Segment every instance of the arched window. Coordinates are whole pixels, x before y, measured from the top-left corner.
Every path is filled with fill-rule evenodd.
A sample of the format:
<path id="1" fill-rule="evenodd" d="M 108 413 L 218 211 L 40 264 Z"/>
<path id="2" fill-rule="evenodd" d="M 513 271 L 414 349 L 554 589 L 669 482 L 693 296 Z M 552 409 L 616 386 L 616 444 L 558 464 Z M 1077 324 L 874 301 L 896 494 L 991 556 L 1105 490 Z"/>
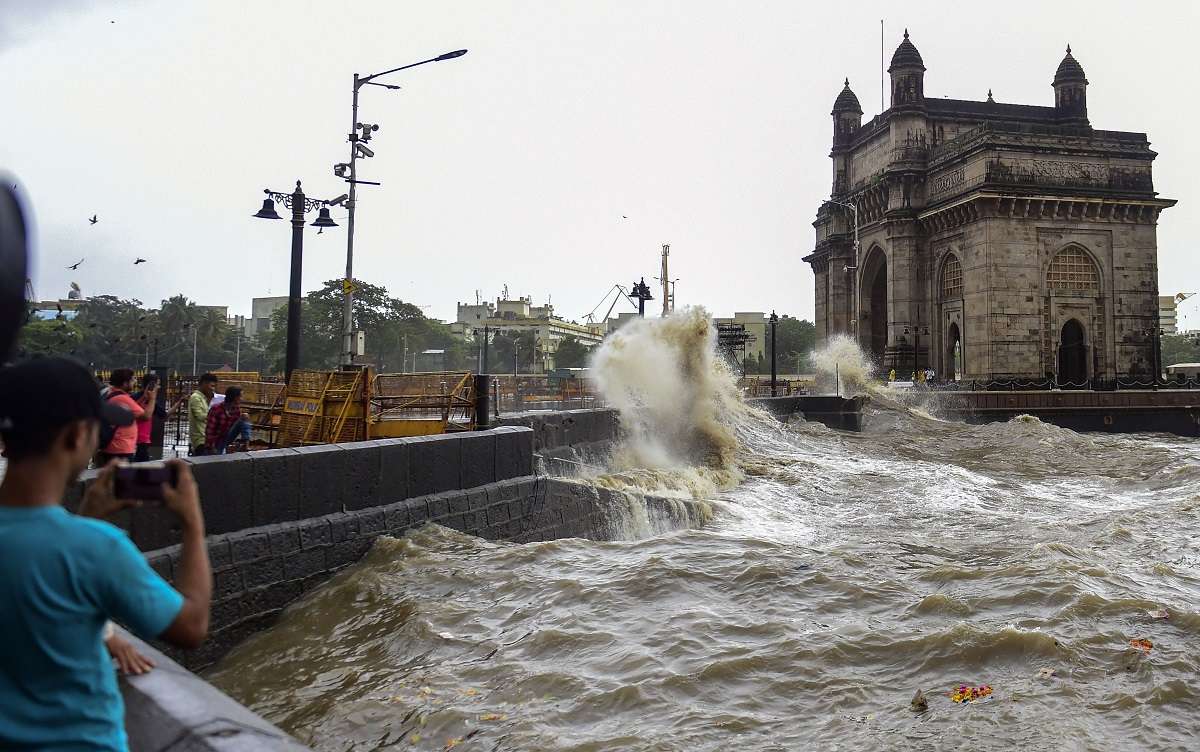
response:
<path id="1" fill-rule="evenodd" d="M 1047 286 L 1050 290 L 1075 294 L 1082 293 L 1098 294 L 1100 288 L 1099 273 L 1094 262 L 1088 253 L 1078 246 L 1071 246 L 1060 251 L 1051 262 L 1047 274 Z"/>
<path id="2" fill-rule="evenodd" d="M 943 301 L 961 298 L 963 293 L 963 274 L 961 265 L 955 254 L 949 254 L 943 264 L 941 276 L 941 296 Z"/>

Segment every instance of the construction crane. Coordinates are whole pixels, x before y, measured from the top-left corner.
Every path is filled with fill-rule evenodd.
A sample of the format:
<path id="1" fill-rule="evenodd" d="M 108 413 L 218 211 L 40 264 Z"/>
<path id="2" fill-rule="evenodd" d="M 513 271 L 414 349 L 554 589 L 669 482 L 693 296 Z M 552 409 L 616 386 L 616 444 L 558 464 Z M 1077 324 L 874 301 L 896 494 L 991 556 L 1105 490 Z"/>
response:
<path id="1" fill-rule="evenodd" d="M 637 304 L 633 299 L 629 291 L 622 284 L 616 283 L 605 294 L 599 302 L 585 317 L 586 323 L 591 324 L 596 323 L 594 314 L 612 295 L 613 298 L 602 321 L 607 321 L 610 317 L 618 301 L 623 298 L 627 300 L 633 308 L 637 309 Z M 613 296 L 614 291 L 618 294 Z"/>

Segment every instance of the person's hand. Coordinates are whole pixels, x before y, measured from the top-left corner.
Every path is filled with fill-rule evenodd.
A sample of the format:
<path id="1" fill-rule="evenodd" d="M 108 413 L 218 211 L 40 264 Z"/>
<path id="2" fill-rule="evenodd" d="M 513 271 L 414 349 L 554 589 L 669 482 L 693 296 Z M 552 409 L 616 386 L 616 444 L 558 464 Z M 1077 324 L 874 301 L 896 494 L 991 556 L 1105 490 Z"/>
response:
<path id="1" fill-rule="evenodd" d="M 168 460 L 167 465 L 176 468 L 176 482 L 174 486 L 164 483 L 161 487 L 165 506 L 178 515 L 186 528 L 197 529 L 203 533 L 203 519 L 199 499 L 198 487 L 187 463 L 179 459 Z"/>
<path id="2" fill-rule="evenodd" d="M 125 675 L 140 675 L 148 672 L 156 665 L 151 659 L 140 654 L 130 642 L 114 634 L 114 635 L 105 640 L 106 647 L 111 656 L 116 662 L 119 670 Z"/>
<path id="3" fill-rule="evenodd" d="M 119 499 L 114 496 L 114 480 L 117 467 L 122 463 L 114 458 L 102 469 L 96 478 L 86 489 L 78 511 L 78 515 L 98 519 L 107 519 L 123 509 L 140 506 L 141 502 L 136 500 Z"/>

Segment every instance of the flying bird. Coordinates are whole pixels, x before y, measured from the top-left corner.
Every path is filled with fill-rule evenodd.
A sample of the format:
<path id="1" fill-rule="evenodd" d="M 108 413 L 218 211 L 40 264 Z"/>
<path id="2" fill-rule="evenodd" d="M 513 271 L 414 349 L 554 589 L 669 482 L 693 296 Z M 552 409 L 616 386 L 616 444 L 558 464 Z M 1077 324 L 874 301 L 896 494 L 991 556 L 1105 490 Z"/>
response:
<path id="1" fill-rule="evenodd" d="M 622 215 L 622 219 L 627 219 L 629 218 L 625 215 Z"/>
<path id="2" fill-rule="evenodd" d="M 95 225 L 98 221 L 98 215 L 93 214 L 93 217 L 88 220 L 91 225 Z"/>
<path id="3" fill-rule="evenodd" d="M 72 270 L 77 270 L 78 268 L 83 262 L 86 258 L 81 258 L 79 261 L 72 265 L 65 267 Z"/>
<path id="4" fill-rule="evenodd" d="M 147 260 L 139 257 L 135 260 L 134 265 L 142 264 L 147 262 Z"/>

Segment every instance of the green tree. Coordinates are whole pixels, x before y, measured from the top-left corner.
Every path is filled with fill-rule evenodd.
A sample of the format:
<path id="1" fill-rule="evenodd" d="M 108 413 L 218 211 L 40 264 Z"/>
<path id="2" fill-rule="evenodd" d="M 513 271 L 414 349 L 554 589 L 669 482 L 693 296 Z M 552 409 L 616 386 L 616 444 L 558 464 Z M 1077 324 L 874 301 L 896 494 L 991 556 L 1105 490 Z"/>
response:
<path id="1" fill-rule="evenodd" d="M 380 372 L 398 372 L 411 369 L 415 354 L 427 349 L 445 349 L 447 368 L 461 368 L 465 360 L 465 347 L 444 324 L 427 318 L 417 306 L 389 296 L 385 287 L 355 280 L 354 326 L 365 333 L 366 351 L 363 361 L 374 365 Z M 341 280 L 331 280 L 301 299 L 300 367 L 324 369 L 337 367 L 342 356 L 343 317 Z M 274 372 L 282 373 L 285 364 L 287 329 L 287 306 L 275 310 L 272 319 L 272 328 L 260 341 L 264 359 Z"/>
<path id="2" fill-rule="evenodd" d="M 1164 369 L 1168 366 L 1181 363 L 1193 363 L 1200 362 L 1200 338 L 1191 338 L 1180 335 L 1162 335 L 1161 340 L 1161 359 Z"/>
<path id="3" fill-rule="evenodd" d="M 572 368 L 585 367 L 591 350 L 574 336 L 568 335 L 559 344 L 554 359 L 555 368 Z"/>
<path id="4" fill-rule="evenodd" d="M 783 315 L 777 324 L 776 337 L 776 345 L 778 349 L 777 368 L 779 373 L 791 373 L 798 367 L 803 373 L 811 368 L 811 354 L 815 348 L 816 342 L 815 326 L 812 322 Z M 770 363 L 770 335 L 768 327 L 766 349 L 766 372 L 769 373 Z"/>

